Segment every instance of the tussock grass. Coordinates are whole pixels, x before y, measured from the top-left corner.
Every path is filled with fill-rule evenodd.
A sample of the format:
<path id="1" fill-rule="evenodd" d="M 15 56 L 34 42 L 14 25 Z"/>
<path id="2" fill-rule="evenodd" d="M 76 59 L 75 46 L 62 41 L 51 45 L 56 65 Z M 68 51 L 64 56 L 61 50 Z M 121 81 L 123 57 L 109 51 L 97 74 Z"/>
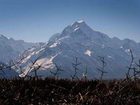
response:
<path id="1" fill-rule="evenodd" d="M 10 80 L 4 79 L 0 79 L 0 105 L 140 105 L 140 80 L 135 81 L 129 80 L 130 81 L 124 80 L 107 80 L 103 81 L 95 80 L 73 80 L 63 79 L 47 78 L 43 80 L 41 79 L 34 80 L 36 79 L 33 78 L 29 80 L 19 79 L 14 79 Z"/>

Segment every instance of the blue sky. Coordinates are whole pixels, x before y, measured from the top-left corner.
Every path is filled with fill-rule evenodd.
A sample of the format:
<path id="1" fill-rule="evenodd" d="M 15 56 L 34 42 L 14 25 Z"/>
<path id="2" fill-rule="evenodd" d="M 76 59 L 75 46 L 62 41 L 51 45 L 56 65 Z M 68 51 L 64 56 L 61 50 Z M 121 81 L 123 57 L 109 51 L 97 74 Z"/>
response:
<path id="1" fill-rule="evenodd" d="M 80 19 L 82 19 L 90 26 L 95 30 L 105 33 L 112 37 L 113 35 L 122 39 L 124 38 L 128 38 L 133 39 L 140 42 L 140 0 L 0 0 L 0 34 L 2 34 L 8 37 L 11 37 L 15 39 L 22 39 L 26 41 L 32 42 L 47 41 L 51 35 L 60 32 L 68 25 Z"/>

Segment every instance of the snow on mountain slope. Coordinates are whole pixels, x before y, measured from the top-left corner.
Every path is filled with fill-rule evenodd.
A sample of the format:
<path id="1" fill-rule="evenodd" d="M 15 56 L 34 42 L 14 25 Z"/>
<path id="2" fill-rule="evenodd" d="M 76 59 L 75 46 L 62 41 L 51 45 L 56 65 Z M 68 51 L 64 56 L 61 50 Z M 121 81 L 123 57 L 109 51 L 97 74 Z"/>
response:
<path id="1" fill-rule="evenodd" d="M 108 37 L 106 34 L 96 31 L 92 29 L 83 21 L 77 21 L 72 24 L 67 26 L 61 33 L 51 37 L 49 41 L 46 45 L 39 48 L 35 49 L 29 53 L 27 55 L 23 61 L 20 66 L 21 66 L 26 70 L 19 76 L 32 75 L 33 75 L 33 69 L 29 69 L 29 68 L 32 63 L 31 61 L 36 61 L 37 65 L 38 64 L 43 66 L 38 70 L 38 74 L 44 77 L 47 76 L 51 75 L 49 70 L 55 70 L 56 68 L 54 64 L 56 64 L 62 68 L 64 70 L 60 75 L 65 78 L 70 78 L 74 73 L 74 69 L 72 65 L 72 63 L 74 63 L 76 57 L 78 58 L 78 62 L 82 63 L 77 67 L 79 68 L 78 75 L 80 77 L 82 77 L 83 72 L 85 72 L 85 65 L 87 68 L 87 74 L 89 78 L 98 78 L 100 74 L 96 69 L 101 67 L 101 62 L 100 64 L 99 56 L 105 57 L 105 61 L 107 62 L 107 65 L 105 69 L 108 73 L 105 76 L 105 78 L 120 78 L 124 76 L 127 70 L 127 66 L 129 65 L 130 61 L 130 57 L 129 52 L 126 52 L 126 50 L 131 49 L 134 51 L 134 56 L 135 54 L 136 60 L 140 57 L 140 44 L 137 43 L 131 40 L 125 39 L 126 40 L 121 40 L 115 37 L 113 38 Z"/>

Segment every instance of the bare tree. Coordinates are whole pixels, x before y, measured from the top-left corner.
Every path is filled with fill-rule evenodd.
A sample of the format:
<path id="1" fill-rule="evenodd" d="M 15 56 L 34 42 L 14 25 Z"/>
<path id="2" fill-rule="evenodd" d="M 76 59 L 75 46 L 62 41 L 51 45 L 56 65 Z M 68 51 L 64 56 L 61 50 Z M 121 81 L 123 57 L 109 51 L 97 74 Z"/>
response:
<path id="1" fill-rule="evenodd" d="M 139 59 L 138 63 L 135 63 L 136 65 L 137 70 L 136 68 L 133 73 L 135 74 L 133 74 L 135 79 L 139 78 L 140 76 L 140 61 Z"/>
<path id="2" fill-rule="evenodd" d="M 5 73 L 4 70 L 6 69 L 6 65 L 5 64 L 1 62 L 0 64 L 0 68 L 1 74 L 4 78 L 5 77 Z"/>
<path id="3" fill-rule="evenodd" d="M 102 82 L 104 74 L 108 72 L 105 71 L 105 66 L 108 64 L 105 62 L 105 58 L 100 56 L 98 56 L 101 63 L 101 68 L 97 68 L 98 71 L 101 72 L 100 79 Z"/>
<path id="4" fill-rule="evenodd" d="M 62 66 L 59 66 L 55 63 L 56 70 L 54 71 L 50 71 L 50 72 L 54 77 L 58 79 L 59 77 L 60 72 L 62 72 L 64 70 L 60 67 Z"/>
<path id="5" fill-rule="evenodd" d="M 85 69 L 85 70 L 83 74 L 84 79 L 87 80 L 87 69 L 88 71 L 87 66 L 86 64 Z"/>
<path id="6" fill-rule="evenodd" d="M 25 75 L 25 77 L 31 77 L 27 75 L 30 73 L 28 72 L 34 72 L 34 76 L 36 80 L 37 79 L 38 81 L 38 76 L 39 78 L 37 71 L 38 73 L 38 70 L 42 69 L 40 68 L 45 68 L 45 69 L 47 68 L 43 67 L 43 65 L 45 61 L 41 63 L 38 62 L 38 60 L 42 57 L 45 52 L 45 50 L 41 53 L 43 54 L 41 54 L 36 57 L 37 58 L 33 60 L 29 59 L 30 63 L 29 65 L 29 69 Z M 24 61 L 24 58 L 28 57 L 24 55 L 23 56 L 22 58 L 21 56 L 21 61 L 20 61 L 21 63 L 23 59 Z M 22 74 L 24 74 L 23 69 L 24 68 L 20 68 L 22 72 Z"/>
<path id="7" fill-rule="evenodd" d="M 38 64 L 37 60 L 38 61 L 41 56 L 38 56 L 34 61 L 30 60 L 32 63 L 30 66 L 30 70 L 28 72 L 30 71 L 35 73 L 34 74 L 35 79 L 39 80 L 38 79 L 38 73 L 37 73 L 39 69 L 40 71 L 40 69 L 45 67 L 41 66 L 45 63 L 43 62 L 39 64 Z"/>
<path id="8" fill-rule="evenodd" d="M 126 74 L 126 78 L 129 79 L 130 79 L 130 71 L 133 70 L 134 70 L 133 64 L 134 62 L 134 56 L 132 50 L 131 49 L 129 50 L 131 59 L 128 69 L 128 70 Z"/>
<path id="9" fill-rule="evenodd" d="M 74 59 L 74 63 L 72 63 L 73 69 L 74 67 L 74 73 L 75 74 L 71 75 L 72 81 L 74 79 L 78 79 L 77 73 L 79 70 L 78 66 L 82 63 L 78 62 L 78 57 L 75 57 Z"/>

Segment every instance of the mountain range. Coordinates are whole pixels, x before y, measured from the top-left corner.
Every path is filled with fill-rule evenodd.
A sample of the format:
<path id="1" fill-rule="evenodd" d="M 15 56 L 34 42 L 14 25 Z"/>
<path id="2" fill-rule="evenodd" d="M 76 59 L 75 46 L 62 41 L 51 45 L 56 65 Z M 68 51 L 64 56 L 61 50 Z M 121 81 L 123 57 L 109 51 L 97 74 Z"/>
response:
<path id="1" fill-rule="evenodd" d="M 23 53 L 24 58 L 21 60 L 19 65 L 17 65 L 24 69 L 19 69 L 16 71 L 20 73 L 19 77 L 23 77 L 27 75 L 34 75 L 34 70 L 39 66 L 37 73 L 38 75 L 44 77 L 53 75 L 52 74 L 52 72 L 57 72 L 55 71 L 59 68 L 64 71 L 60 71 L 58 75 L 63 78 L 71 78 L 71 77 L 75 72 L 74 70 L 76 67 L 77 71 L 77 77 L 82 78 L 86 71 L 87 72 L 86 74 L 88 78 L 99 78 L 100 74 L 101 73 L 97 70 L 101 68 L 102 68 L 102 63 L 100 57 L 104 58 L 106 65 L 104 69 L 107 73 L 105 74 L 104 78 L 120 78 L 124 77 L 128 69 L 129 68 L 127 68 L 130 63 L 131 59 L 130 54 L 130 48 L 133 52 L 133 54 L 136 62 L 140 57 L 140 43 L 138 43 L 132 40 L 128 39 L 120 40 L 119 38 L 115 37 L 112 38 L 105 34 L 98 31 L 96 31 L 91 28 L 82 20 L 81 20 L 73 23 L 74 24 L 69 25 L 60 33 L 54 34 L 46 44 L 42 44 L 42 46 L 36 47 L 34 47 L 28 50 Z M 78 64 L 75 68 L 75 63 L 79 63 Z"/>
<path id="2" fill-rule="evenodd" d="M 0 35 L 0 53 L 1 57 L 0 55 L 0 61 L 6 63 L 7 63 L 11 60 L 12 60 L 16 58 L 22 53 L 29 48 L 30 48 L 36 45 L 37 44 L 26 42 L 25 42 L 22 40 L 15 40 L 12 38 L 8 38 L 3 35 Z"/>
<path id="3" fill-rule="evenodd" d="M 18 59 L 22 54 L 22 53 L 30 48 L 37 46 L 38 46 L 38 43 L 33 43 L 25 42 L 22 40 L 15 40 L 12 38 L 8 38 L 3 35 L 0 35 L 0 77 L 4 77 L 9 78 L 17 76 L 16 77 L 18 76 L 18 73 L 13 69 L 9 67 L 9 64 Z"/>

